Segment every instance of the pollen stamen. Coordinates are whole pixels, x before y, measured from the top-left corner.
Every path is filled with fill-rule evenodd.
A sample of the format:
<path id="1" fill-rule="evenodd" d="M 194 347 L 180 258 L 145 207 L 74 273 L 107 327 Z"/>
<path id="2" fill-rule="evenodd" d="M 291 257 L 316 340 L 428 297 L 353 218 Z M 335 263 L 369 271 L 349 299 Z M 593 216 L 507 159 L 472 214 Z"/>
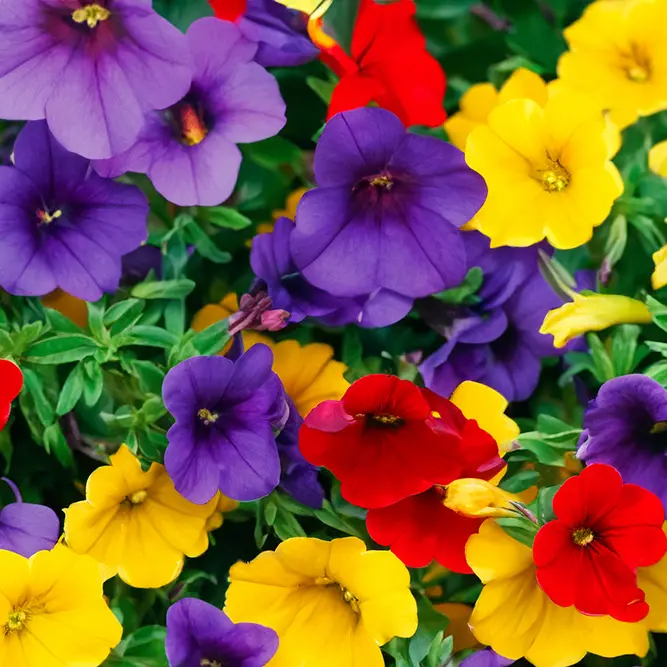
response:
<path id="1" fill-rule="evenodd" d="M 200 667 L 222 667 L 222 663 L 218 661 L 213 660 L 213 661 L 206 658 L 203 658 L 200 662 Z"/>
<path id="2" fill-rule="evenodd" d="M 594 541 L 595 537 L 593 530 L 584 527 L 576 529 L 572 532 L 572 540 L 577 546 L 586 547 Z"/>
<path id="3" fill-rule="evenodd" d="M 62 216 L 62 212 L 60 209 L 56 210 L 52 213 L 48 213 L 50 212 L 41 209 L 37 211 L 37 217 L 41 223 L 46 224 L 50 224 L 54 220 L 58 219 Z"/>
<path id="4" fill-rule="evenodd" d="M 131 494 L 128 498 L 129 502 L 133 505 L 138 505 L 142 504 L 146 500 L 148 496 L 148 492 L 145 490 L 140 490 Z"/>
<path id="5" fill-rule="evenodd" d="M 189 146 L 194 146 L 199 144 L 206 138 L 208 131 L 204 123 L 195 109 L 189 105 L 184 105 L 179 109 L 180 123 L 182 130 L 182 139 L 183 143 Z"/>
<path id="6" fill-rule="evenodd" d="M 85 23 L 92 29 L 96 27 L 98 23 L 107 20 L 111 16 L 111 12 L 106 8 L 96 3 L 91 3 L 73 11 L 71 16 L 74 22 L 82 24 Z"/>
<path id="7" fill-rule="evenodd" d="M 8 616 L 8 620 L 4 627 L 4 634 L 6 635 L 12 632 L 22 631 L 25 626 L 28 619 L 28 612 L 21 608 L 13 610 Z"/>
<path id="8" fill-rule="evenodd" d="M 369 182 L 372 186 L 389 190 L 393 187 L 393 180 L 391 176 L 387 174 L 380 174 L 369 179 Z"/>
<path id="9" fill-rule="evenodd" d="M 212 412 L 205 408 L 203 408 L 198 411 L 197 415 L 203 422 L 205 426 L 207 426 L 217 421 L 220 414 Z"/>
<path id="10" fill-rule="evenodd" d="M 567 188 L 570 182 L 570 175 L 568 171 L 557 162 L 552 162 L 551 167 L 548 169 L 538 171 L 538 179 L 541 183 L 544 189 L 548 192 L 560 192 Z"/>

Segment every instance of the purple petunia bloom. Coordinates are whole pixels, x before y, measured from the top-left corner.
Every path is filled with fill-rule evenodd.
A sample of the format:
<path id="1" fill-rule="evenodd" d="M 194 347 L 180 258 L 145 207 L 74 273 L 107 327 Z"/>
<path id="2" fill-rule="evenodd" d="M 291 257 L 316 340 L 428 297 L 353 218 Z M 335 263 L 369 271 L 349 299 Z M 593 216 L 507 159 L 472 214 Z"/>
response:
<path id="1" fill-rule="evenodd" d="M 23 502 L 18 489 L 15 484 L 6 478 L 2 478 L 11 488 L 16 498 L 16 502 L 8 504 L 0 510 L 0 549 L 14 552 L 28 558 L 38 551 L 52 549 L 57 542 L 60 534 L 60 522 L 54 511 L 48 507 L 41 505 Z"/>
<path id="2" fill-rule="evenodd" d="M 487 189 L 483 178 L 466 165 L 463 153 L 452 145 L 433 138 L 407 133 L 401 121 L 391 112 L 376 108 L 362 108 L 335 115 L 327 124 L 319 140 L 315 153 L 314 170 L 318 187 L 305 193 L 297 208 L 295 230 L 290 240 L 292 258 L 296 266 L 310 283 L 336 296 L 358 297 L 384 289 L 409 298 L 423 297 L 460 284 L 466 273 L 465 249 L 458 229 L 472 218 L 485 201 Z"/>
<path id="3" fill-rule="evenodd" d="M 420 369 L 427 387 L 444 396 L 449 396 L 460 383 L 466 380 L 478 381 L 494 388 L 510 401 L 526 400 L 532 393 L 539 382 L 542 358 L 560 353 L 554 348 L 550 337 L 538 332 L 547 312 L 560 305 L 560 301 L 539 273 L 536 248 L 507 248 L 489 249 L 487 239 L 477 232 L 465 233 L 465 240 L 469 250 L 470 266 L 481 266 L 484 272 L 484 281 L 479 292 L 481 303 L 469 307 L 444 304 L 433 299 L 418 303 L 417 308 L 429 325 L 446 338 L 448 342 L 423 362 Z"/>
<path id="4" fill-rule="evenodd" d="M 144 280 L 152 270 L 159 280 L 162 274 L 162 250 L 156 246 L 148 244 L 144 244 L 135 250 L 122 257 L 122 280 L 125 285 L 134 285 Z"/>
<path id="5" fill-rule="evenodd" d="M 200 667 L 204 665 L 218 665 L 226 667 L 264 667 L 277 651 L 279 642 L 278 637 L 274 630 L 255 623 L 242 623 L 234 624 L 219 608 L 200 600 L 189 597 L 179 601 L 168 609 L 167 618 L 166 652 L 170 667 Z"/>
<path id="6" fill-rule="evenodd" d="M 246 38 L 259 44 L 255 60 L 264 67 L 286 67 L 300 65 L 319 57 L 319 50 L 311 41 L 307 32 L 307 18 L 305 14 L 288 8 L 273 0 L 248 0 L 245 13 L 238 19 L 237 24 Z"/>
<path id="7" fill-rule="evenodd" d="M 460 667 L 507 667 L 515 663 L 517 661 L 511 659 L 505 658 L 501 656 L 490 648 L 489 648 L 476 651 L 463 660 L 460 664 Z"/>
<path id="8" fill-rule="evenodd" d="M 233 193 L 241 163 L 241 154 L 236 144 L 258 141 L 276 135 L 285 124 L 285 107 L 275 78 L 253 60 L 258 45 L 245 39 L 237 25 L 208 16 L 193 23 L 187 31 L 187 40 L 194 62 L 194 75 L 191 87 L 182 98 L 163 111 L 150 111 L 145 115 L 143 127 L 136 143 L 125 152 L 109 160 L 95 162 L 95 169 L 104 176 L 113 177 L 129 171 L 147 174 L 158 191 L 171 202 L 181 206 L 215 206 L 226 200 Z"/>
<path id="9" fill-rule="evenodd" d="M 169 371 L 162 387 L 165 405 L 176 421 L 167 434 L 169 444 L 165 454 L 165 466 L 178 492 L 194 503 L 203 504 L 212 498 L 218 490 L 232 499 L 243 501 L 253 500 L 267 496 L 280 482 L 280 461 L 272 427 L 281 426 L 287 414 L 284 392 L 278 376 L 271 370 L 273 355 L 267 345 L 257 344 L 235 361 L 218 356 L 192 358 L 184 361 Z"/>
<path id="10" fill-rule="evenodd" d="M 27 123 L 15 142 L 15 167 L 0 165 L 0 286 L 10 293 L 21 296 L 39 296 L 47 294 L 59 287 L 69 294 L 90 301 L 97 301 L 104 293 L 117 290 L 121 275 L 121 257 L 139 246 L 147 237 L 148 202 L 142 192 L 136 187 L 103 179 L 92 171 L 88 160 L 65 150 L 50 134 L 45 121 Z"/>
<path id="11" fill-rule="evenodd" d="M 603 384 L 594 400 L 590 401 L 583 420 L 584 429 L 576 456 L 587 464 L 604 463 L 615 467 L 623 477 L 624 482 L 637 484 L 655 493 L 667 509 L 667 390 L 652 378 L 638 374 L 631 374 L 609 380 Z"/>
<path id="12" fill-rule="evenodd" d="M 130 147 L 137 137 L 146 111 L 168 107 L 184 95 L 191 82 L 192 68 L 184 36 L 172 25 L 152 10 L 151 0 L 99 0 L 89 3 L 84 0 L 4 0 L 0 17 L 0 117 L 19 120 L 37 120 L 46 118 L 51 132 L 66 149 L 89 158 L 108 158 Z"/>

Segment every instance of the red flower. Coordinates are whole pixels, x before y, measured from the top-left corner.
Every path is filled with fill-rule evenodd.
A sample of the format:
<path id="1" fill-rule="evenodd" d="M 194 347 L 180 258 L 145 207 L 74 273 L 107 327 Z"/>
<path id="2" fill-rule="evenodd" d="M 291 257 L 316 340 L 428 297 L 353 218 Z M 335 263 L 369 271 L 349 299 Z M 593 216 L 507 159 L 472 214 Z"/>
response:
<path id="1" fill-rule="evenodd" d="M 416 125 L 439 126 L 447 118 L 443 106 L 446 84 L 445 74 L 438 62 L 426 51 L 426 43 L 414 16 L 416 9 L 414 0 L 400 0 L 387 4 L 381 4 L 371 0 L 362 0 L 354 28 L 350 56 L 330 37 L 322 31 L 322 20 L 311 21 L 309 31 L 313 40 L 322 52 L 322 59 L 340 78 L 330 102 L 328 118 L 339 112 L 365 106 L 371 101 L 396 114 L 406 126 Z"/>
<path id="2" fill-rule="evenodd" d="M 426 389 L 421 389 L 412 383 L 393 376 L 369 375 L 355 382 L 347 391 L 341 401 L 325 401 L 311 411 L 300 431 L 300 448 L 305 458 L 313 464 L 326 467 L 340 480 L 342 497 L 354 504 L 366 508 L 385 507 L 437 485 L 445 485 L 461 476 L 467 464 L 462 452 L 469 447 L 485 453 L 477 459 L 478 473 L 493 476 L 504 464 L 498 456 L 496 442 L 472 420 L 467 420 L 456 406 Z"/>
<path id="3" fill-rule="evenodd" d="M 0 359 L 0 431 L 6 424 L 10 414 L 11 406 L 11 402 L 17 397 L 21 390 L 23 385 L 23 375 L 18 366 L 9 360 L 4 359 Z"/>
<path id="4" fill-rule="evenodd" d="M 535 539 L 533 551 L 539 585 L 555 603 L 564 607 L 574 605 L 580 612 L 590 615 L 609 615 L 620 621 L 635 622 L 645 617 L 649 610 L 642 590 L 638 588 L 635 571 L 637 567 L 649 566 L 660 560 L 667 551 L 667 538 L 662 529 L 665 516 L 661 501 L 652 493 L 635 484 L 624 484 L 620 475 L 612 466 L 596 464 L 585 468 L 579 476 L 568 479 L 554 496 L 553 509 L 557 518 L 541 528 Z"/>
<path id="5" fill-rule="evenodd" d="M 247 0 L 208 0 L 215 13 L 218 18 L 234 22 L 242 15 L 245 13 L 247 2 Z"/>

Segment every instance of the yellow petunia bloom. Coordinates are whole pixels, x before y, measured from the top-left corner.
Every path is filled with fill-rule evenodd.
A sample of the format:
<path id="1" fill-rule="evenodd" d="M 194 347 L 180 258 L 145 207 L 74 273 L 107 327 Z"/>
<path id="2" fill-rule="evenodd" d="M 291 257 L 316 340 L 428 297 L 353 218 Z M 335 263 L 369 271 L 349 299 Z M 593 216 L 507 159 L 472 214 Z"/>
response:
<path id="1" fill-rule="evenodd" d="M 178 576 L 183 566 L 184 556 L 195 557 L 201 555 L 208 547 L 207 521 L 216 510 L 218 502 L 217 496 L 204 505 L 197 505 L 188 501 L 177 492 L 164 467 L 154 463 L 145 473 L 137 459 L 124 444 L 111 459 L 111 465 L 100 467 L 91 474 L 86 484 L 86 500 L 72 504 L 66 511 L 64 530 L 66 542 L 75 552 L 89 555 L 105 566 L 108 577 L 118 573 L 123 581 L 137 588 L 156 588 L 168 584 Z"/>
<path id="2" fill-rule="evenodd" d="M 459 103 L 459 111 L 451 116 L 446 122 L 444 126 L 451 142 L 461 150 L 465 150 L 467 138 L 474 128 L 486 124 L 489 114 L 498 106 L 512 99 L 526 98 L 534 101 L 541 106 L 545 106 L 548 96 L 547 85 L 539 75 L 525 68 L 519 68 L 513 72 L 499 91 L 490 83 L 482 83 L 471 86 L 462 96 Z"/>
<path id="3" fill-rule="evenodd" d="M 0 632 L 0 664 L 7 667 L 98 667 L 122 638 L 122 627 L 104 600 L 100 570 L 94 559 L 79 555 L 58 544 L 53 550 L 37 552 L 30 560 L 10 551 L 0 551 L 0 626 L 5 629 Z"/>
<path id="4" fill-rule="evenodd" d="M 655 252 L 652 256 L 655 265 L 655 269 L 651 277 L 651 281 L 653 289 L 656 290 L 667 285 L 667 244 L 659 250 Z"/>
<path id="5" fill-rule="evenodd" d="M 650 170 L 656 174 L 667 178 L 667 140 L 656 144 L 650 149 L 648 159 Z"/>
<path id="6" fill-rule="evenodd" d="M 277 2 L 291 9 L 297 10 L 308 14 L 313 18 L 318 18 L 324 15 L 331 5 L 334 0 L 277 0 Z"/>
<path id="7" fill-rule="evenodd" d="M 86 328 L 88 320 L 88 313 L 85 301 L 69 294 L 60 289 L 57 289 L 41 298 L 42 305 L 46 307 L 57 311 L 82 328 Z"/>
<path id="8" fill-rule="evenodd" d="M 578 247 L 591 238 L 594 227 L 602 223 L 608 215 L 614 201 L 623 191 L 623 184 L 617 169 L 610 160 L 612 149 L 609 132 L 609 122 L 590 97 L 563 90 L 551 96 L 544 107 L 529 99 L 512 100 L 498 107 L 490 114 L 487 125 L 476 128 L 469 136 L 466 148 L 466 162 L 485 178 L 488 188 L 487 200 L 475 219 L 475 226 L 491 239 L 491 246 L 530 246 L 546 237 L 553 246 L 563 249 Z"/>
<path id="9" fill-rule="evenodd" d="M 608 616 L 600 617 L 584 616 L 573 607 L 561 608 L 551 601 L 538 585 L 531 549 L 508 536 L 493 520 L 487 520 L 476 535 L 471 536 L 466 545 L 466 557 L 472 569 L 485 585 L 470 618 L 470 626 L 477 639 L 507 658 L 517 660 L 524 657 L 536 667 L 566 667 L 577 663 L 589 652 L 605 657 L 613 657 L 629 654 L 644 656 L 649 648 L 647 622 L 623 623 Z"/>
<path id="10" fill-rule="evenodd" d="M 517 515 L 516 509 L 512 506 L 511 501 L 519 501 L 518 497 L 503 490 L 493 483 L 484 480 L 471 478 L 463 478 L 455 480 L 447 485 L 445 498 L 443 504 L 450 509 L 462 515 L 473 518 L 492 517 L 509 517 Z"/>
<path id="11" fill-rule="evenodd" d="M 227 591 L 225 611 L 233 621 L 258 623 L 274 629 L 280 638 L 279 651 L 269 664 L 273 667 L 383 667 L 384 661 L 379 647 L 395 637 L 411 637 L 417 629 L 416 602 L 409 589 L 410 578 L 408 570 L 395 555 L 388 551 L 367 551 L 364 543 L 357 538 L 349 537 L 326 542 L 315 538 L 292 538 L 280 544 L 276 550 L 263 552 L 250 563 L 238 563 L 230 569 L 230 585 Z"/>
<path id="12" fill-rule="evenodd" d="M 573 301 L 548 312 L 540 329 L 540 333 L 554 336 L 554 347 L 562 348 L 573 339 L 588 332 L 600 331 L 612 326 L 622 324 L 647 324 L 652 321 L 651 314 L 647 307 L 643 302 L 621 295 L 605 295 L 599 294 L 589 295 L 573 294 Z"/>
<path id="13" fill-rule="evenodd" d="M 326 400 L 339 400 L 350 385 L 344 378 L 344 372 L 348 369 L 343 363 L 333 359 L 334 351 L 330 345 L 319 343 L 313 343 L 302 346 L 295 340 L 286 340 L 275 344 L 270 338 L 253 332 L 243 332 L 246 349 L 257 343 L 262 343 L 270 347 L 274 355 L 273 370 L 281 380 L 287 394 L 291 398 L 300 414 L 305 417 L 315 406 Z"/>
<path id="14" fill-rule="evenodd" d="M 450 399 L 463 413 L 466 418 L 476 420 L 480 427 L 492 436 L 498 444 L 501 455 L 511 449 L 514 441 L 520 434 L 520 429 L 516 423 L 504 414 L 509 402 L 497 391 L 483 384 L 471 381 L 465 381 L 455 389 Z"/>
<path id="15" fill-rule="evenodd" d="M 599 96 L 606 109 L 610 109 L 615 122 L 627 125 L 639 116 L 651 115 L 667 107 L 667 43 L 664 38 L 664 27 L 667 23 L 667 4 L 662 0 L 631 0 L 627 2 L 598 2 L 589 6 L 580 19 L 565 30 L 564 35 L 570 50 L 561 57 L 558 66 L 558 75 L 563 82 L 577 90 L 593 92 Z"/>

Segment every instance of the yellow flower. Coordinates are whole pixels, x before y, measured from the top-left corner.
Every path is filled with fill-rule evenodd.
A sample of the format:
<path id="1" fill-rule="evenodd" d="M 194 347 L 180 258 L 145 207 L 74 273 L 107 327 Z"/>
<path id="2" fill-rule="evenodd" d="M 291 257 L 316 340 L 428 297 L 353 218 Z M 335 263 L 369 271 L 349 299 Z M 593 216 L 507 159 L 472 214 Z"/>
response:
<path id="1" fill-rule="evenodd" d="M 82 328 L 87 328 L 88 316 L 86 302 L 59 289 L 56 290 L 41 298 L 42 305 L 46 307 L 57 311 Z"/>
<path id="2" fill-rule="evenodd" d="M 667 140 L 658 143 L 650 149 L 648 158 L 650 170 L 660 176 L 667 177 Z"/>
<path id="3" fill-rule="evenodd" d="M 544 108 L 529 99 L 512 100 L 496 108 L 489 116 L 488 125 L 476 128 L 469 136 L 466 148 L 466 161 L 486 179 L 489 197 L 475 219 L 476 227 L 490 238 L 492 247 L 504 245 L 527 246 L 541 241 L 545 236 L 552 245 L 560 249 L 577 247 L 590 239 L 594 228 L 605 220 L 614 201 L 624 190 L 619 173 L 609 159 L 612 148 L 609 142 L 608 121 L 589 97 L 563 90 L 550 97 Z"/>
<path id="4" fill-rule="evenodd" d="M 286 217 L 292 220 L 295 220 L 297 207 L 302 197 L 310 188 L 302 187 L 291 192 L 287 197 L 284 209 L 280 209 L 273 211 L 272 216 L 275 221 L 282 217 Z"/>
<path id="5" fill-rule="evenodd" d="M 263 343 L 270 347 L 274 355 L 273 370 L 280 378 L 287 394 L 295 404 L 299 413 L 304 417 L 317 405 L 323 401 L 340 399 L 349 386 L 343 375 L 347 368 L 344 364 L 333 359 L 334 351 L 330 345 L 319 343 L 313 343 L 302 346 L 295 340 L 287 340 L 277 343 L 265 336 L 252 332 L 244 332 L 244 343 L 247 349 L 257 343 Z"/>
<path id="6" fill-rule="evenodd" d="M 587 332 L 603 330 L 611 326 L 630 323 L 647 324 L 652 321 L 650 312 L 643 302 L 621 295 L 606 295 L 598 294 L 590 295 L 573 294 L 573 301 L 548 312 L 539 333 L 554 335 L 554 347 L 562 348 L 574 338 Z"/>
<path id="7" fill-rule="evenodd" d="M 216 510 L 218 498 L 214 498 L 205 505 L 195 505 L 177 493 L 164 467 L 154 463 L 147 472 L 142 471 L 139 461 L 125 445 L 111 459 L 111 465 L 97 468 L 88 479 L 86 487 L 86 500 L 72 504 L 66 511 L 64 530 L 67 543 L 76 553 L 88 554 L 105 566 L 108 576 L 118 573 L 126 583 L 138 588 L 156 588 L 168 584 L 178 576 L 183 566 L 184 556 L 195 557 L 201 555 L 208 547 L 207 521 Z"/>
<path id="8" fill-rule="evenodd" d="M 450 400 L 462 411 L 465 417 L 476 420 L 480 427 L 492 436 L 498 444 L 501 455 L 511 449 L 514 441 L 520 434 L 520 430 L 517 424 L 504 414 L 509 402 L 497 391 L 483 384 L 471 381 L 465 381 L 458 386 L 453 393 Z"/>
<path id="9" fill-rule="evenodd" d="M 515 508 L 511 505 L 511 501 L 518 501 L 517 497 L 501 489 L 496 485 L 485 480 L 470 478 L 463 478 L 454 481 L 447 485 L 444 505 L 457 513 L 470 517 L 508 517 L 517 515 Z"/>
<path id="10" fill-rule="evenodd" d="M 451 142 L 464 151 L 468 135 L 478 126 L 486 124 L 489 115 L 493 109 L 509 100 L 523 98 L 531 99 L 541 106 L 545 106 L 547 99 L 547 85 L 539 75 L 525 68 L 519 68 L 513 72 L 498 92 L 491 83 L 482 83 L 471 86 L 462 96 L 459 104 L 460 110 L 449 118 L 445 123 L 445 129 Z"/>
<path id="11" fill-rule="evenodd" d="M 224 515 L 233 511 L 238 508 L 240 502 L 229 498 L 220 493 L 219 492 L 217 505 L 214 513 L 207 519 L 206 530 L 209 532 L 219 529 L 224 523 Z"/>
<path id="12" fill-rule="evenodd" d="M 407 568 L 390 551 L 367 551 L 363 541 L 350 537 L 327 542 L 314 538 L 293 538 L 281 543 L 275 551 L 263 552 L 250 563 L 238 563 L 231 568 L 225 611 L 234 622 L 254 622 L 273 628 L 280 638 L 279 651 L 270 663 L 271 667 L 380 667 L 385 664 L 379 646 L 396 637 L 411 637 L 417 629 L 416 602 L 409 589 L 410 578 Z"/>
<path id="13" fill-rule="evenodd" d="M 634 0 L 626 2 L 599 2 L 589 6 L 580 19 L 565 30 L 564 35 L 570 50 L 561 57 L 558 66 L 559 78 L 576 90 L 596 92 L 606 108 L 611 110 L 613 121 L 626 125 L 638 117 L 653 114 L 667 107 L 667 44 L 664 38 L 664 27 L 667 23 L 667 4 L 662 0 Z"/>
<path id="14" fill-rule="evenodd" d="M 652 256 L 655 265 L 655 269 L 651 277 L 651 281 L 653 289 L 656 290 L 667 285 L 667 244 L 659 250 L 655 252 Z"/>
<path id="15" fill-rule="evenodd" d="M 52 551 L 40 551 L 29 559 L 8 551 L 0 551 L 0 627 L 0 664 L 7 667 L 98 667 L 122 638 L 122 627 L 103 599 L 101 571 L 93 559 L 78 555 L 59 544 Z"/>
<path id="16" fill-rule="evenodd" d="M 294 9 L 309 14 L 313 18 L 318 18 L 324 15 L 331 5 L 334 0 L 276 0 L 281 4 L 291 9 Z"/>
<path id="17" fill-rule="evenodd" d="M 471 631 L 468 624 L 473 608 L 469 605 L 461 603 L 453 603 L 450 602 L 433 605 L 435 609 L 446 616 L 449 620 L 444 637 L 453 636 L 453 651 L 457 652 L 476 647 L 479 643 L 474 636 Z"/>
<path id="18" fill-rule="evenodd" d="M 524 657 L 536 667 L 565 667 L 577 663 L 589 652 L 605 657 L 613 657 L 629 654 L 644 656 L 649 648 L 647 622 L 627 623 L 617 621 L 608 616 L 598 617 L 584 616 L 573 607 L 561 608 L 551 601 L 538 585 L 530 548 L 512 539 L 491 519 L 482 525 L 478 534 L 471 536 L 466 545 L 466 556 L 469 564 L 485 585 L 476 604 L 470 620 L 471 629 L 478 640 L 507 658 L 517 660 Z"/>

